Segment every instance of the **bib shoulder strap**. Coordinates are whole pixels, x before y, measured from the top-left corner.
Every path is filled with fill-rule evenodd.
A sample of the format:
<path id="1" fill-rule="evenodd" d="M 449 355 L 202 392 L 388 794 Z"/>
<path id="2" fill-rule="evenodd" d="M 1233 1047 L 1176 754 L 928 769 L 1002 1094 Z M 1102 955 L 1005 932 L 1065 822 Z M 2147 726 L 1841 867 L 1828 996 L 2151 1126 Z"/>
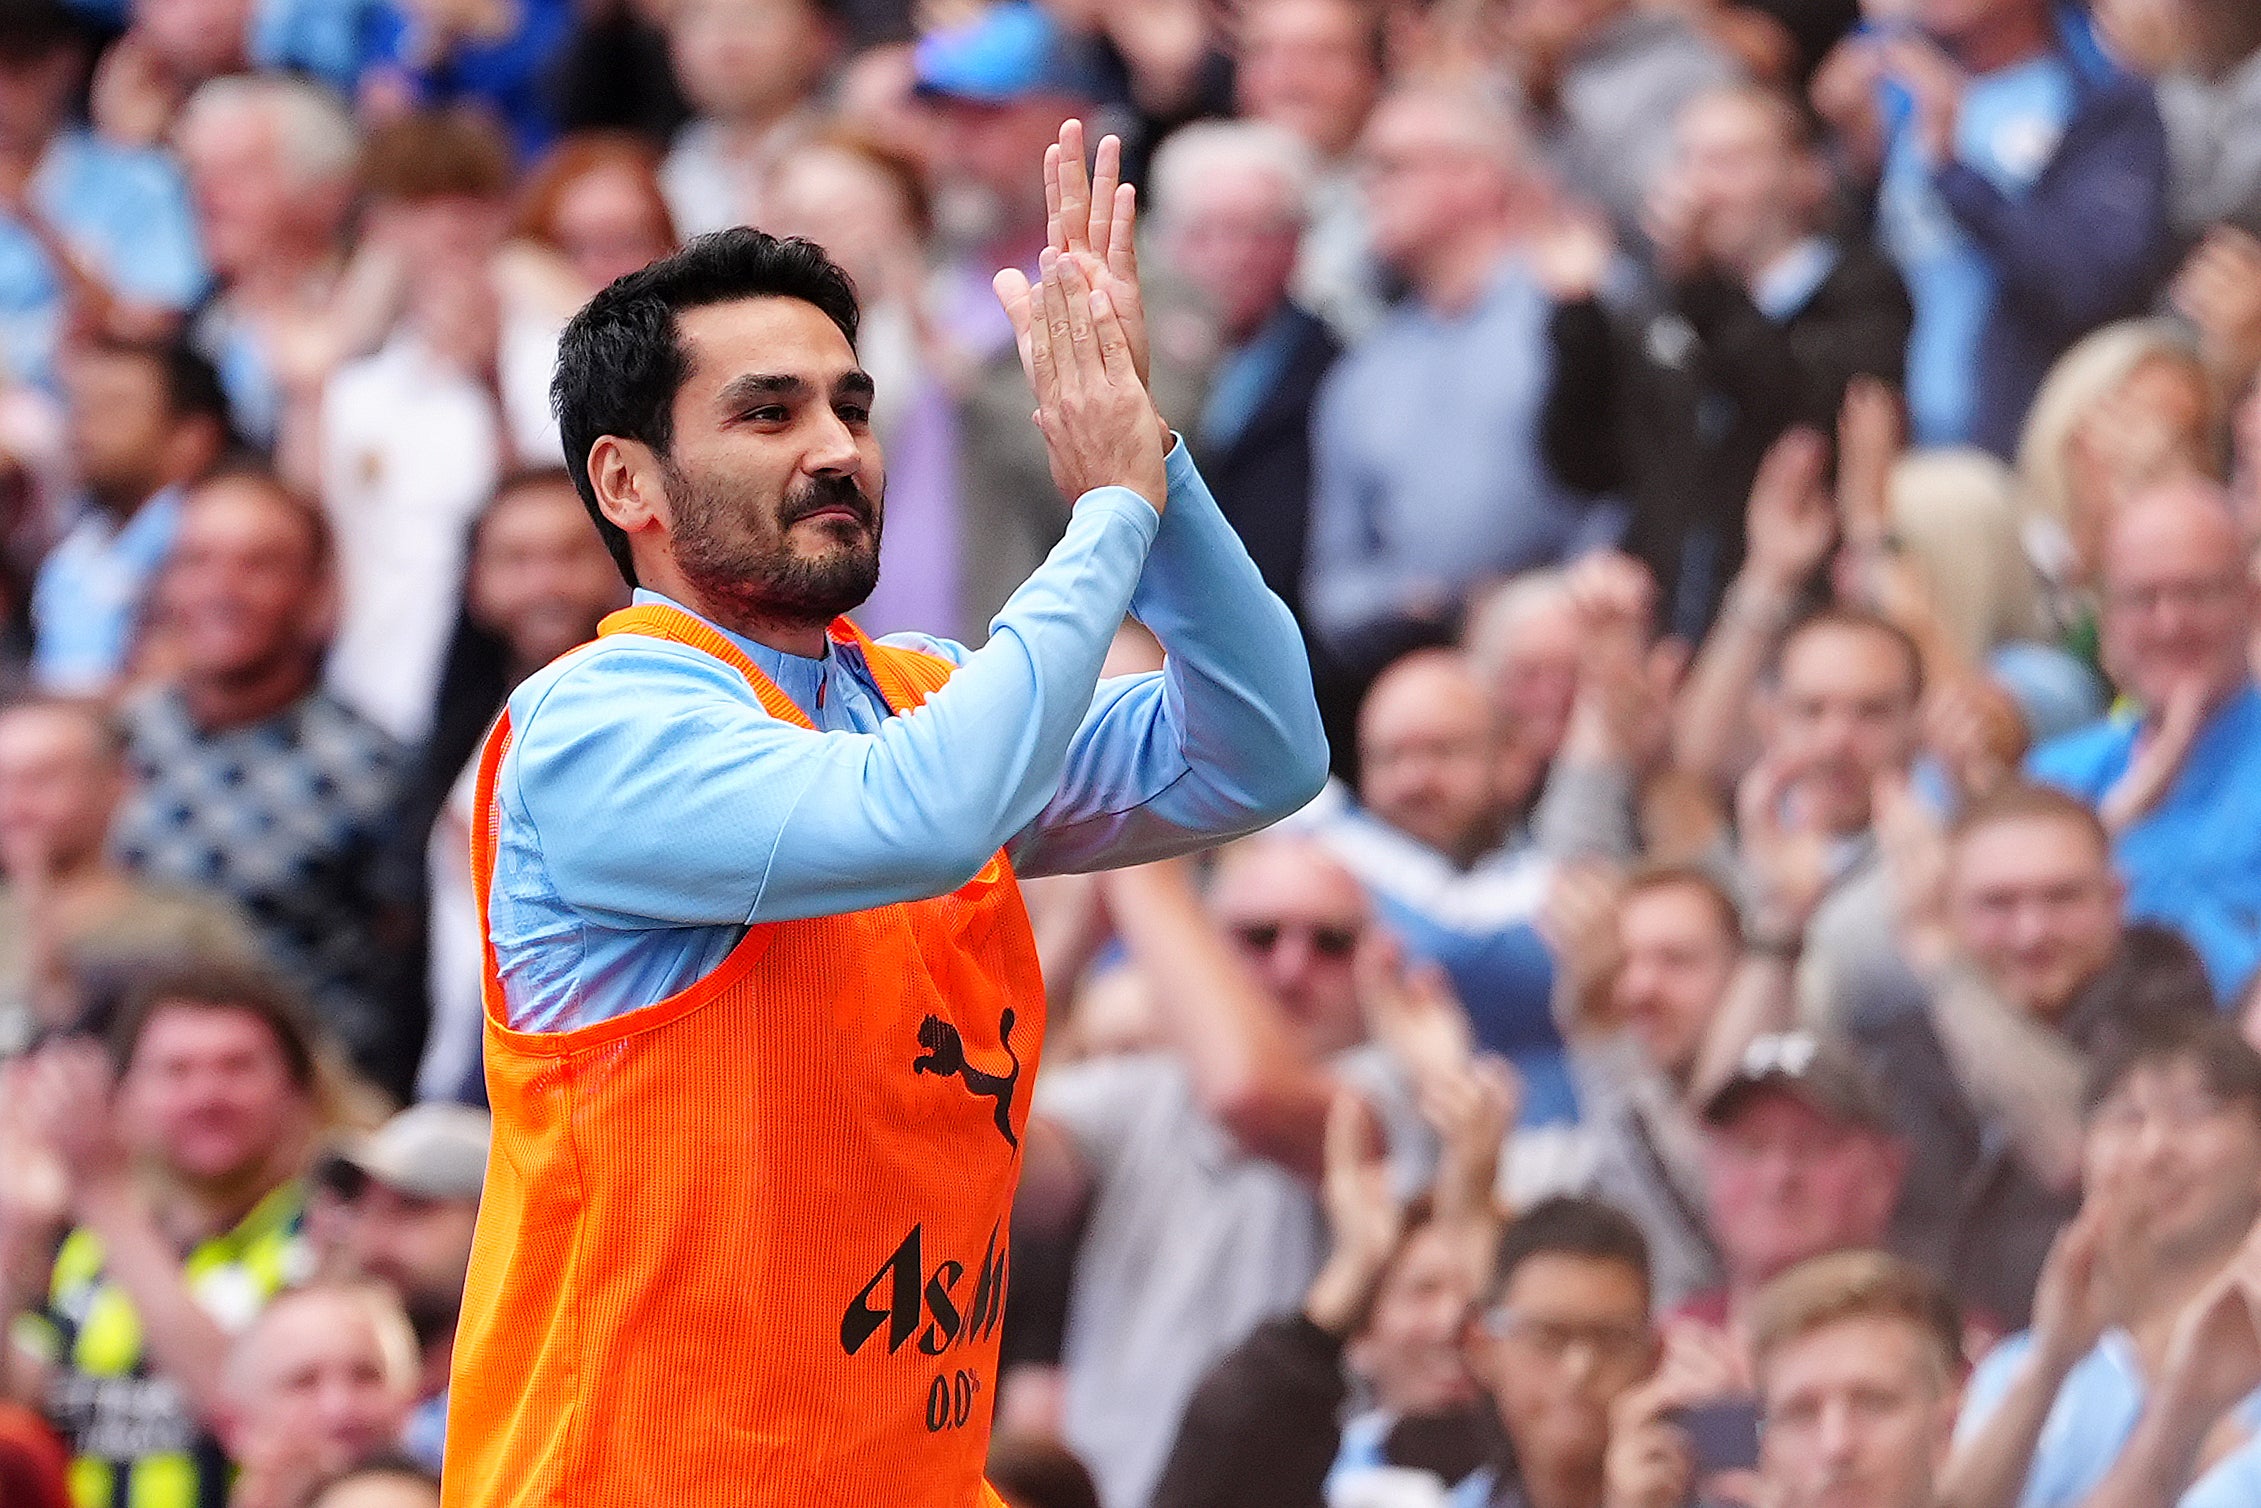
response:
<path id="1" fill-rule="evenodd" d="M 946 684 L 956 668 L 949 661 L 922 651 L 878 644 L 849 620 L 845 618 L 836 620 L 830 632 L 834 642 L 857 647 L 891 710 L 900 714 L 922 705 L 925 699 Z"/>
<path id="2" fill-rule="evenodd" d="M 599 638 L 620 634 L 634 634 L 693 647 L 733 667 L 745 678 L 768 713 L 779 720 L 813 731 L 813 722 L 760 668 L 722 633 L 693 615 L 667 604 L 638 604 L 610 614 L 599 623 Z"/>

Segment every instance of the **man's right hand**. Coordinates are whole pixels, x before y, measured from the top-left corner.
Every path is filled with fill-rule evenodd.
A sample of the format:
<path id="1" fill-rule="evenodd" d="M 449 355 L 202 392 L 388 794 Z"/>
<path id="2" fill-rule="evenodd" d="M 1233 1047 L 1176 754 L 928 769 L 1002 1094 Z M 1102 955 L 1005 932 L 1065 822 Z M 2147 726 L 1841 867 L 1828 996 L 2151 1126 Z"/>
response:
<path id="1" fill-rule="evenodd" d="M 1038 402 L 1035 420 L 1044 437 L 1055 482 L 1071 503 L 1099 487 L 1121 485 L 1140 493 L 1159 513 L 1166 505 L 1165 432 L 1135 368 L 1126 328 L 1113 296 L 1095 284 L 1089 253 L 1044 251 L 1039 284 L 1026 301 L 1014 299 L 1006 283 L 1018 274 L 999 274 L 999 292 L 1008 309 L 1024 306 L 1030 374 Z"/>

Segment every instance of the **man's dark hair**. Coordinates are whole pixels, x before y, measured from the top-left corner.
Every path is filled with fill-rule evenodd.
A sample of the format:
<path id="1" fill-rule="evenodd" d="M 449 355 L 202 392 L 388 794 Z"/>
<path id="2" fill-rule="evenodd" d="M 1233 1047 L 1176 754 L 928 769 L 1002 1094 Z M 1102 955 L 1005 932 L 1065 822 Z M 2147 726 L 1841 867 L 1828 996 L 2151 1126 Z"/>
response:
<path id="1" fill-rule="evenodd" d="M 1035 1508 L 1098 1508 L 1098 1495 L 1089 1473 L 1074 1455 L 1055 1442 L 1031 1436 L 1005 1433 L 992 1440 L 984 1475 L 998 1489 Z"/>
<path id="2" fill-rule="evenodd" d="M 588 470 L 589 451 L 598 438 L 608 435 L 642 442 L 664 459 L 671 454 L 673 403 L 690 367 L 675 318 L 683 310 L 764 297 L 800 299 L 827 315 L 854 347 L 860 315 L 853 281 L 814 243 L 802 238 L 780 238 L 743 226 L 699 236 L 683 249 L 619 279 L 596 295 L 568 324 L 561 338 L 551 400 L 560 424 L 566 466 L 609 551 L 631 587 L 637 584 L 627 534 L 602 515 Z"/>
<path id="3" fill-rule="evenodd" d="M 318 1032 L 303 996 L 294 986 L 273 971 L 231 959 L 191 957 L 165 961 L 136 978 L 108 1031 L 108 1042 L 114 1064 L 121 1073 L 129 1066 L 152 1019 L 170 1009 L 237 1010 L 255 1016 L 269 1029 L 293 1083 L 304 1092 L 315 1090 L 319 1055 Z"/>
<path id="4" fill-rule="evenodd" d="M 1620 1263 L 1636 1274 L 1645 1292 L 1651 1281 L 1648 1245 L 1636 1224 L 1619 1208 L 1599 1199 L 1579 1196 L 1557 1196 L 1539 1201 L 1513 1220 L 1502 1233 L 1484 1299 L 1485 1306 L 1497 1304 L 1517 1271 L 1526 1262 L 1540 1256 L 1557 1255 Z"/>
<path id="5" fill-rule="evenodd" d="M 219 430 L 225 445 L 233 442 L 230 408 L 224 385 L 213 363 L 183 337 L 131 338 L 104 333 L 92 337 L 82 349 L 92 354 L 142 360 L 159 369 L 169 416 L 176 421 L 199 418 L 211 420 Z"/>
<path id="6" fill-rule="evenodd" d="M 2091 1116 L 2139 1070 L 2187 1062 L 2195 1066 L 2207 1090 L 2221 1101 L 2239 1103 L 2257 1122 L 2261 1122 L 2261 1056 L 2230 1020 L 2214 1015 L 2171 1014 L 2153 1019 L 2109 1042 L 2093 1067 L 2087 1086 L 2086 1109 Z"/>

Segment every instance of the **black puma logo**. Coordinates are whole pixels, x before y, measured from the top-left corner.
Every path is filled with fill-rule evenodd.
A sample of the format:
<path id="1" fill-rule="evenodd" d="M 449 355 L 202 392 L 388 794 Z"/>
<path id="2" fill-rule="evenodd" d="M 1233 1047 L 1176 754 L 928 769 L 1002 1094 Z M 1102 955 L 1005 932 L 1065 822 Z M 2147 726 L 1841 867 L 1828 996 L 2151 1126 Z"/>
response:
<path id="1" fill-rule="evenodd" d="M 1019 1147 L 1011 1120 L 1012 1107 L 1023 1065 L 1010 1041 L 1017 1013 L 1006 1007 L 1000 1017 L 1000 1044 L 1013 1065 L 1009 1074 L 1001 1076 L 983 1072 L 968 1061 L 960 1033 L 954 1024 L 932 1014 L 924 1018 L 917 1037 L 925 1053 L 914 1060 L 911 1071 L 943 1077 L 959 1077 L 972 1094 L 996 1099 L 995 1124 L 1010 1147 Z"/>

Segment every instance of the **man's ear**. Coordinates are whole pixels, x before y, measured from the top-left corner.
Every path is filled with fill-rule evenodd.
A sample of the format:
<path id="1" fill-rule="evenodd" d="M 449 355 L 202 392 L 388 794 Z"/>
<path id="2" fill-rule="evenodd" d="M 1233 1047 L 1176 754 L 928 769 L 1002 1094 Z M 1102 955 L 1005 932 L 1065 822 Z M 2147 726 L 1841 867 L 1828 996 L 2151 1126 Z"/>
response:
<path id="1" fill-rule="evenodd" d="M 587 460 L 588 473 L 599 508 L 608 520 L 630 535 L 657 528 L 664 531 L 672 528 L 672 517 L 657 455 L 643 442 L 605 434 L 593 442 Z"/>

